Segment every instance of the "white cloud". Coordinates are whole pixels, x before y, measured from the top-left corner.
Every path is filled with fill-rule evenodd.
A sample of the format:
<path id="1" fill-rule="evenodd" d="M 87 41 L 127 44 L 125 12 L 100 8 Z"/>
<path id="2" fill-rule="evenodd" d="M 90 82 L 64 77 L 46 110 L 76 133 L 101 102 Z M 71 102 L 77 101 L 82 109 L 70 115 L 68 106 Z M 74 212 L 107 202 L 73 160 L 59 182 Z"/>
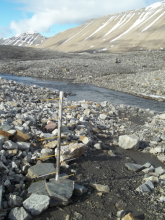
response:
<path id="1" fill-rule="evenodd" d="M 54 24 L 66 24 L 70 23 L 79 24 L 84 22 L 92 18 L 100 17 L 108 14 L 125 11 L 126 10 L 137 9 L 143 7 L 145 7 L 150 4 L 156 2 L 155 0 L 117 0 L 119 1 L 113 0 L 13 0 L 13 1 L 25 4 L 25 7 L 20 10 L 31 12 L 35 14 L 29 19 L 23 19 L 18 22 L 14 21 L 11 21 L 10 28 L 14 30 L 18 34 L 22 33 L 28 30 L 34 30 L 40 32 L 45 32 L 49 31 L 49 28 Z"/>
<path id="2" fill-rule="evenodd" d="M 11 30 L 10 29 L 3 26 L 1 26 L 0 29 L 0 38 L 6 38 L 10 33 L 11 35 Z"/>

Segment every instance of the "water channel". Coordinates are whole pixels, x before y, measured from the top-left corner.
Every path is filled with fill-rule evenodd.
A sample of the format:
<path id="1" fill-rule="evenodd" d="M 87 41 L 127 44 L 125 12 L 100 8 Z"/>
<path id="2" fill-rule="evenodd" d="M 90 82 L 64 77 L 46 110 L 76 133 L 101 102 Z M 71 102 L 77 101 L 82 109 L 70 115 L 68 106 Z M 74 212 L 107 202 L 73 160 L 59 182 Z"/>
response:
<path id="1" fill-rule="evenodd" d="M 2 77 L 8 80 L 12 80 L 17 82 L 18 83 L 22 83 L 28 85 L 36 85 L 39 87 L 45 87 L 54 90 L 58 90 L 75 94 L 75 96 L 69 96 L 68 98 L 69 100 L 78 101 L 82 100 L 99 102 L 106 101 L 110 102 L 110 103 L 119 105 L 121 104 L 128 105 L 141 108 L 148 109 L 161 112 L 165 111 L 165 102 L 160 102 L 153 100 L 146 99 L 138 97 L 124 93 L 111 90 L 91 85 L 83 84 L 73 84 L 66 81 L 55 81 L 47 79 L 36 78 L 28 77 L 18 77 L 13 75 L 0 73 L 0 77 Z"/>

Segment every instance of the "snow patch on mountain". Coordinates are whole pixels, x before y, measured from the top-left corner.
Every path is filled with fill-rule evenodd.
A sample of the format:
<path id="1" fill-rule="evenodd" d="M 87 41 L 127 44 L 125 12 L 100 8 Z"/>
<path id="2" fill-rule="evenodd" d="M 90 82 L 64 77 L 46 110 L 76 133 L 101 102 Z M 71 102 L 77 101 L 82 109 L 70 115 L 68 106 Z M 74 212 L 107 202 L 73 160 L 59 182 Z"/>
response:
<path id="1" fill-rule="evenodd" d="M 43 40 L 48 39 L 37 32 L 35 31 L 27 31 L 27 32 L 22 34 L 16 35 L 13 37 L 6 39 L 0 39 L 0 43 L 1 45 L 5 45 L 22 46 L 37 46 L 43 42 Z"/>

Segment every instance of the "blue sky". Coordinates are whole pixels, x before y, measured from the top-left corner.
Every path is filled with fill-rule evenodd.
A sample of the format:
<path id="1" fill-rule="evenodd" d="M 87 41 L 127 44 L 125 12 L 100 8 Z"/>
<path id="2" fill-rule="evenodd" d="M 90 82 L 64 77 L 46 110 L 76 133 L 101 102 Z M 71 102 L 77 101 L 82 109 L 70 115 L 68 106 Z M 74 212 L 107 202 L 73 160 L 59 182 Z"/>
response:
<path id="1" fill-rule="evenodd" d="M 37 0 L 0 0 L 0 17 L 1 15 L 0 24 L 0 38 L 8 38 L 14 36 L 14 35 L 23 33 L 29 30 L 36 31 L 47 37 L 52 36 L 62 31 L 79 25 L 92 18 L 100 17 L 108 14 L 120 12 L 127 10 L 136 9 L 140 8 L 145 7 L 153 3 L 158 2 L 158 0 L 101 0 Z"/>

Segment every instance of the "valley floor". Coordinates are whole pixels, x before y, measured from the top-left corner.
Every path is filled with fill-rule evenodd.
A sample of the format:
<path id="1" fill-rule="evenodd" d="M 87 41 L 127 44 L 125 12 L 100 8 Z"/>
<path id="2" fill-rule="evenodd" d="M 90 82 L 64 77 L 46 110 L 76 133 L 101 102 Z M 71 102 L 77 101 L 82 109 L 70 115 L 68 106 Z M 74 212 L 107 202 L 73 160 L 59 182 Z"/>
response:
<path id="1" fill-rule="evenodd" d="M 159 220 L 165 218 L 165 210 L 164 206 L 165 196 L 165 171 L 164 167 L 165 155 L 165 114 L 161 114 L 156 112 L 123 105 L 118 106 L 105 102 L 101 103 L 93 102 L 72 102 L 65 99 L 65 105 L 76 105 L 78 109 L 64 110 L 64 120 L 81 124 L 83 120 L 92 126 L 72 126 L 65 132 L 71 142 L 73 138 L 84 135 L 90 140 L 84 154 L 77 160 L 70 163 L 68 168 L 62 167 L 60 171 L 68 174 L 77 172 L 75 176 L 71 177 L 76 183 L 83 185 L 88 189 L 87 193 L 79 197 L 74 194 L 71 199 L 73 201 L 67 206 L 50 208 L 34 219 L 67 220 L 65 219 L 100 220 L 117 219 L 117 211 L 123 209 L 127 212 L 132 212 L 137 218 L 146 220 L 155 219 Z M 140 51 L 121 54 L 70 54 L 51 51 L 16 48 L 13 52 L 12 47 L 1 47 L 0 54 L 1 59 L 0 66 L 0 72 L 13 74 L 23 76 L 44 77 L 65 80 L 74 83 L 87 83 L 130 93 L 135 93 L 140 96 L 143 94 L 148 95 L 161 96 L 158 98 L 161 102 L 165 94 L 164 81 L 164 74 L 165 68 L 164 63 L 165 55 L 165 51 Z M 37 154 L 41 156 L 43 147 L 38 140 L 41 136 L 48 134 L 43 132 L 44 124 L 41 123 L 43 119 L 55 117 L 58 113 L 58 105 L 52 101 L 51 103 L 45 102 L 38 103 L 35 101 L 42 98 L 49 99 L 58 94 L 47 89 L 45 90 L 32 86 L 28 86 L 5 80 L 1 78 L 0 83 L 1 116 L 0 120 L 1 128 L 9 130 L 9 128 L 15 131 L 19 129 L 23 132 L 28 133 L 31 138 L 28 142 L 32 146 L 23 154 L 17 153 L 13 156 L 5 147 L 5 144 L 1 143 L 3 150 L 3 162 L 5 167 L 10 170 L 9 177 L 14 186 L 12 193 L 23 197 L 18 188 L 18 183 L 13 177 L 19 174 L 24 182 L 22 169 L 25 156 L 33 157 Z M 122 135 L 130 135 L 135 134 L 139 140 L 139 150 L 123 150 L 119 145 L 119 137 Z M 143 165 L 143 170 L 148 167 L 152 170 L 135 172 L 127 168 L 127 163 L 133 163 Z M 148 187 L 149 193 L 141 193 L 135 190 L 149 179 L 153 188 Z M 109 193 L 99 192 L 92 187 L 94 183 L 109 186 Z M 6 185 L 3 194 L 4 207 L 9 208 L 9 198 L 10 190 Z M 6 172 L 1 181 L 6 181 Z M 17 165 L 17 169 L 11 167 L 13 163 Z M 28 166 L 34 165 L 29 161 Z M 21 160 L 17 160 L 18 155 Z"/>
<path id="2" fill-rule="evenodd" d="M 63 80 L 65 80 L 74 83 L 90 84 L 118 91 L 124 92 L 138 96 L 157 100 L 161 101 L 165 101 L 165 89 L 164 85 L 165 79 L 165 51 L 136 51 L 117 54 L 108 54 L 102 53 L 94 54 L 80 53 L 82 54 L 68 53 L 64 53 L 55 51 L 41 50 L 40 49 L 36 50 L 32 48 L 21 48 L 17 47 L 12 50 L 12 47 L 8 46 L 10 53 L 8 54 L 5 48 L 0 48 L 0 72 L 13 74 L 19 76 L 27 76 Z"/>

